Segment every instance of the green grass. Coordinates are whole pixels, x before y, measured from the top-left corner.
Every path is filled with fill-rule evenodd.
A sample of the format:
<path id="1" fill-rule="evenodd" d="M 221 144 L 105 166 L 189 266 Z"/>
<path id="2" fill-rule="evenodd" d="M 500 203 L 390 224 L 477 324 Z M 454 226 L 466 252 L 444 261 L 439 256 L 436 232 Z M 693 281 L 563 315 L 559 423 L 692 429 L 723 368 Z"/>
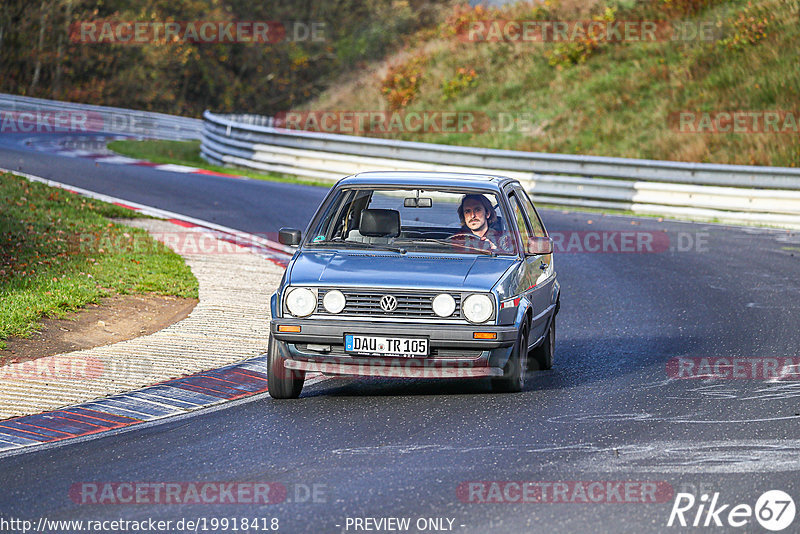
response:
<path id="1" fill-rule="evenodd" d="M 330 181 L 297 178 L 292 176 L 274 173 L 261 173 L 246 169 L 219 166 L 210 164 L 200 157 L 200 141 L 137 140 L 119 140 L 108 143 L 108 148 L 122 155 L 161 164 L 170 163 L 196 167 L 211 171 L 269 181 L 293 183 L 329 188 L 334 182 Z"/>
<path id="2" fill-rule="evenodd" d="M 0 349 L 5 347 L 4 340 L 12 336 L 27 336 L 37 329 L 39 319 L 44 316 L 62 317 L 88 303 L 97 303 L 101 297 L 117 294 L 135 294 L 152 293 L 197 298 L 199 284 L 181 257 L 150 237 L 145 231 L 114 223 L 110 218 L 129 218 L 138 216 L 130 210 L 76 195 L 3 172 L 0 176 Z"/>
<path id="3" fill-rule="evenodd" d="M 199 141 L 182 141 L 148 140 L 138 141 L 118 140 L 108 143 L 108 148 L 126 156 L 139 158 L 156 163 L 173 163 L 199 167 L 209 165 L 200 156 Z"/>

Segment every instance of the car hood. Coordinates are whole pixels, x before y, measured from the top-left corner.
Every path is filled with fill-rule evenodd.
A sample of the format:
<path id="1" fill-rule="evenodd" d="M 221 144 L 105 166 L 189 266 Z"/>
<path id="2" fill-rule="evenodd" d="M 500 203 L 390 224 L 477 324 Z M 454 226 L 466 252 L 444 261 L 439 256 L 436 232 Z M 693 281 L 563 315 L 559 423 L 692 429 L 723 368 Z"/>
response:
<path id="1" fill-rule="evenodd" d="M 491 289 L 506 270 L 520 260 L 514 257 L 493 257 L 486 255 L 438 255 L 409 253 L 405 254 L 377 251 L 345 251 L 301 252 L 294 259 L 290 274 L 290 284 L 295 285 L 320 285 L 336 287 L 412 287 L 422 289 L 445 289 L 487 291 Z"/>

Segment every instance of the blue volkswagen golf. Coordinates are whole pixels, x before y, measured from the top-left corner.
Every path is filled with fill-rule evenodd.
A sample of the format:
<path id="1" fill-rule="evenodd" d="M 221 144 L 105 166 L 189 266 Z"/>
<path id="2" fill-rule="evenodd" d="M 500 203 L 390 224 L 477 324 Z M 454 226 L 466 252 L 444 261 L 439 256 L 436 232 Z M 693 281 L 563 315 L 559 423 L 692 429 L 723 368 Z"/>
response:
<path id="1" fill-rule="evenodd" d="M 279 234 L 279 242 L 298 247 L 271 302 L 271 333 L 268 356 L 268 391 L 274 399 L 298 398 L 308 371 L 331 375 L 427 378 L 489 377 L 495 391 L 514 392 L 522 390 L 527 371 L 551 369 L 555 347 L 555 321 L 560 305 L 560 289 L 553 262 L 553 244 L 532 202 L 518 181 L 500 176 L 419 172 L 366 172 L 341 179 L 328 193 L 305 232 L 284 227 Z"/>

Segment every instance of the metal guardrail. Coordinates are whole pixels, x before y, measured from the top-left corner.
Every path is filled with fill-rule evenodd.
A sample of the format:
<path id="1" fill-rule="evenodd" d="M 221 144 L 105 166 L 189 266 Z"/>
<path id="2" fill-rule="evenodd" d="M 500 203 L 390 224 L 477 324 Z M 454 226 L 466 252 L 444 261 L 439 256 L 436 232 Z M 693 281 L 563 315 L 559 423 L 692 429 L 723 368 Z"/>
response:
<path id="1" fill-rule="evenodd" d="M 5 117 L 3 131 L 12 132 L 16 129 L 21 133 L 36 132 L 62 131 L 72 133 L 101 133 L 153 138 L 178 140 L 201 139 L 203 120 L 152 112 L 139 111 L 119 108 L 58 101 L 6 94 L 0 94 L 0 111 L 13 114 L 12 121 Z M 60 126 L 55 126 L 57 119 Z"/>
<path id="2" fill-rule="evenodd" d="M 367 170 L 428 170 L 506 175 L 519 179 L 537 202 L 566 206 L 623 209 L 639 213 L 672 215 L 695 219 L 767 224 L 800 228 L 800 169 L 795 168 L 725 165 L 540 153 L 453 146 L 291 130 L 275 128 L 273 118 L 250 115 L 220 115 L 205 111 L 201 148 L 202 156 L 210 162 L 307 177 L 335 180 L 343 176 Z"/>

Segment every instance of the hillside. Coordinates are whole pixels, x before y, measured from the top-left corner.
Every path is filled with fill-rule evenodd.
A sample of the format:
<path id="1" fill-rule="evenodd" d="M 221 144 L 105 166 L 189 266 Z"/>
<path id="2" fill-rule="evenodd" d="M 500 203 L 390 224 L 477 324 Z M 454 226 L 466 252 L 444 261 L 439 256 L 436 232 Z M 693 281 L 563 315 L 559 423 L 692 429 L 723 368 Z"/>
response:
<path id="1" fill-rule="evenodd" d="M 798 0 L 765 0 L 757 3 L 744 0 L 605 0 L 550 0 L 536 4 L 518 4 L 504 9 L 458 6 L 435 30 L 421 30 L 408 39 L 404 49 L 360 72 L 345 76 L 303 109 L 348 112 L 352 110 L 398 112 L 401 119 L 411 113 L 434 115 L 441 110 L 458 111 L 475 120 L 469 132 L 427 132 L 438 127 L 387 126 L 389 132 L 369 131 L 351 132 L 347 121 L 332 122 L 335 131 L 431 142 L 535 151 L 707 162 L 787 166 L 800 166 L 800 69 L 797 64 L 800 47 L 800 10 Z M 538 21 L 595 21 L 603 24 L 645 20 L 656 24 L 655 39 L 605 39 L 590 26 L 583 36 L 532 43 L 509 31 L 511 38 L 502 38 L 509 20 L 530 23 Z M 314 130 L 314 122 L 301 124 Z"/>

